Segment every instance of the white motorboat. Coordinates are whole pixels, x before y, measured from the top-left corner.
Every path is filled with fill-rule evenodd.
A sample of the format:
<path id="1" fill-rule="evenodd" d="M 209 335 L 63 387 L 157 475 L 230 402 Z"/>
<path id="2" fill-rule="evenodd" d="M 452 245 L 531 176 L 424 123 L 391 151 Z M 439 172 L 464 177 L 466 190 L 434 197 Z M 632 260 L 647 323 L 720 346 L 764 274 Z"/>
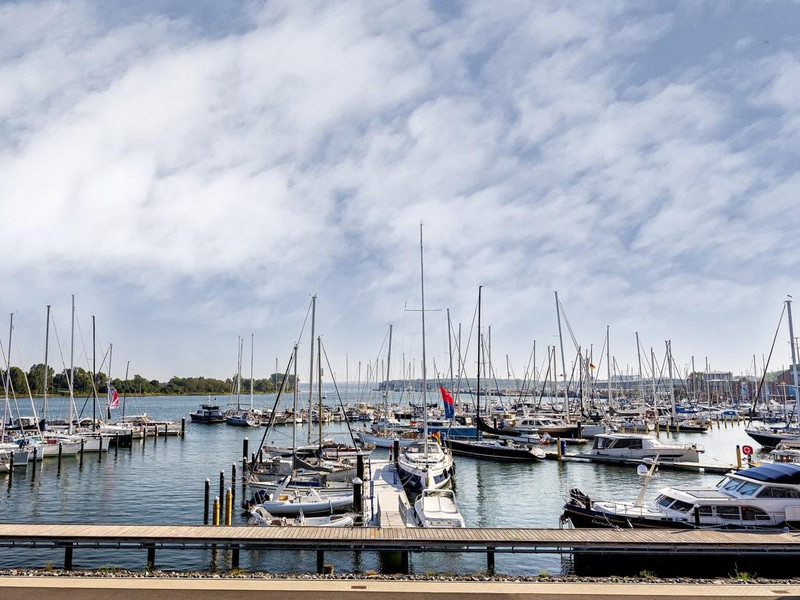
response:
<path id="1" fill-rule="evenodd" d="M 640 499 L 634 502 L 594 501 L 577 489 L 570 490 L 570 497 L 564 508 L 563 519 L 569 519 L 575 527 L 674 528 L 767 529 L 788 527 L 795 528 L 800 527 L 800 465 L 773 463 L 729 473 L 715 488 L 701 489 L 664 487 L 654 501 L 645 503 Z"/>
<path id="2" fill-rule="evenodd" d="M 352 487 L 350 494 L 342 495 L 321 495 L 318 489 L 312 486 L 306 489 L 287 489 L 291 477 L 287 476 L 279 487 L 270 495 L 268 499 L 258 505 L 274 516 L 297 516 L 301 514 L 314 516 L 319 515 L 328 515 L 350 509 L 353 505 Z"/>
<path id="3" fill-rule="evenodd" d="M 422 528 L 463 528 L 467 526 L 457 506 L 454 491 L 447 489 L 424 489 L 415 501 L 414 508 L 415 516 Z"/>
<path id="4" fill-rule="evenodd" d="M 696 444 L 676 443 L 663 443 L 651 436 L 642 434 L 611 433 L 613 434 L 602 434 L 595 436 L 593 446 L 588 452 L 577 455 L 585 458 L 617 460 L 641 460 L 658 458 L 662 462 L 672 462 L 676 461 L 689 462 L 699 462 L 700 455 L 704 450 Z"/>

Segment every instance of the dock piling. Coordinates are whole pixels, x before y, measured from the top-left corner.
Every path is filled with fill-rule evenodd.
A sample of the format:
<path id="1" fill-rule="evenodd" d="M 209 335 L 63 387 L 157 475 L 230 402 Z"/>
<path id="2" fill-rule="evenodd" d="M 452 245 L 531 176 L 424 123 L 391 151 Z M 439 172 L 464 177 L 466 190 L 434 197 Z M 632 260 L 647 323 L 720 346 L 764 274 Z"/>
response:
<path id="1" fill-rule="evenodd" d="M 120 437 L 119 432 L 115 433 L 115 456 L 117 456 L 120 442 Z"/>
<path id="2" fill-rule="evenodd" d="M 62 461 L 63 449 L 63 443 L 59 442 L 58 446 L 57 465 L 57 473 L 60 474 Z"/>
<path id="3" fill-rule="evenodd" d="M 223 470 L 220 470 L 219 481 L 219 496 L 218 496 L 220 500 L 224 499 L 225 491 L 225 475 Z"/>
<path id="4" fill-rule="evenodd" d="M 358 516 L 361 517 L 363 516 L 363 480 L 357 476 L 357 477 L 352 480 L 353 488 L 353 507 Z"/>
<path id="5" fill-rule="evenodd" d="M 324 550 L 317 550 L 316 556 L 317 568 L 317 574 L 324 574 Z"/>
<path id="6" fill-rule="evenodd" d="M 557 458 L 559 462 L 562 460 L 562 449 L 561 440 L 559 437 L 557 440 Z"/>
<path id="7" fill-rule="evenodd" d="M 236 463 L 232 463 L 231 486 L 230 488 L 232 496 L 231 497 L 231 505 L 235 504 L 235 493 L 237 478 L 237 467 Z"/>
<path id="8" fill-rule="evenodd" d="M 495 575 L 495 553 L 492 549 L 487 552 L 487 571 L 489 575 Z"/>
<path id="9" fill-rule="evenodd" d="M 242 452 L 241 456 L 245 457 L 245 461 L 246 461 L 249 454 L 249 438 L 245 437 L 242 442 Z"/>
<path id="10" fill-rule="evenodd" d="M 393 444 L 392 451 L 392 456 L 395 466 L 397 466 L 399 458 L 400 450 L 400 442 L 398 438 L 394 438 L 392 444 Z"/>
<path id="11" fill-rule="evenodd" d="M 213 504 L 213 517 L 212 526 L 219 526 L 220 516 L 220 497 L 215 497 Z"/>
<path id="12" fill-rule="evenodd" d="M 68 571 L 72 570 L 73 566 L 73 550 L 72 543 L 68 542 L 65 547 L 64 562 L 64 570 Z"/>
<path id="13" fill-rule="evenodd" d="M 166 422 L 164 425 L 164 438 L 165 444 L 168 440 L 168 425 Z"/>
<path id="14" fill-rule="evenodd" d="M 210 492 L 210 479 L 206 478 L 204 488 L 204 515 L 203 524 L 208 526 L 209 520 L 209 514 Z"/>
<path id="15" fill-rule="evenodd" d="M 155 545 L 151 543 L 146 544 L 147 552 L 147 556 L 146 569 L 151 570 L 155 568 Z"/>
<path id="16" fill-rule="evenodd" d="M 81 438 L 80 448 L 79 455 L 79 468 L 83 467 L 84 454 L 85 440 L 84 438 Z"/>
<path id="17" fill-rule="evenodd" d="M 104 440 L 102 436 L 99 436 L 98 439 L 99 444 L 98 459 L 98 463 L 102 462 L 103 448 L 103 444 Z"/>
<path id="18" fill-rule="evenodd" d="M 740 445 L 736 445 L 736 460 L 737 468 L 741 470 L 742 468 L 742 460 L 741 449 Z"/>
<path id="19" fill-rule="evenodd" d="M 232 526 L 233 493 L 231 486 L 226 491 L 225 514 L 225 526 Z"/>
<path id="20" fill-rule="evenodd" d="M 181 426 L 180 435 L 182 439 L 185 438 L 186 418 L 182 416 L 181 422 Z"/>
<path id="21" fill-rule="evenodd" d="M 231 570 L 238 570 L 240 565 L 240 550 L 238 544 L 233 544 L 231 551 Z"/>

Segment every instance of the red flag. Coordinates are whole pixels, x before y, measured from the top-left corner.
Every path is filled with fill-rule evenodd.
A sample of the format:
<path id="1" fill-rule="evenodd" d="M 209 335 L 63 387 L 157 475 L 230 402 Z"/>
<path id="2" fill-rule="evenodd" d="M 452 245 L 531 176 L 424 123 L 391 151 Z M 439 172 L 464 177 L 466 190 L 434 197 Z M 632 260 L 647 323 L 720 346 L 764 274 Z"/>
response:
<path id="1" fill-rule="evenodd" d="M 109 408 L 119 408 L 120 405 L 119 400 L 118 392 L 113 386 L 109 386 Z"/>
<path id="2" fill-rule="evenodd" d="M 445 417 L 449 419 L 453 418 L 454 412 L 454 402 L 452 397 L 450 393 L 442 386 L 440 386 L 440 390 L 442 397 L 444 405 L 445 413 Z"/>

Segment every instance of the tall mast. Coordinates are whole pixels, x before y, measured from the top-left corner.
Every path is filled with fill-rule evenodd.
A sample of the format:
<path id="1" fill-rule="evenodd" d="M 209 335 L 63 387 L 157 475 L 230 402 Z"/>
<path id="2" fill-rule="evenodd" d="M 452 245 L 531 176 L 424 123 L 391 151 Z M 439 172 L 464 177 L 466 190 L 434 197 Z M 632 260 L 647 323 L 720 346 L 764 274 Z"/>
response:
<path id="1" fill-rule="evenodd" d="M 42 410 L 42 418 L 46 426 L 47 412 L 48 375 L 49 373 L 49 326 L 51 305 L 47 305 L 46 310 L 46 328 L 45 347 L 44 370 L 43 397 Z"/>
<path id="2" fill-rule="evenodd" d="M 792 372 L 795 397 L 795 418 L 800 422 L 800 388 L 798 388 L 797 353 L 793 329 L 793 324 L 791 310 L 791 296 L 786 301 L 787 311 L 789 326 L 790 342 L 792 361 Z"/>
<path id="3" fill-rule="evenodd" d="M 557 290 L 555 293 L 555 300 L 556 304 L 559 338 L 562 368 L 562 376 L 564 381 L 565 407 L 564 405 L 565 415 L 565 420 L 569 421 L 569 402 L 567 380 L 563 342 L 560 309 L 560 304 L 558 298 Z"/>
<path id="4" fill-rule="evenodd" d="M 125 389 L 123 390 L 122 413 L 122 419 L 124 422 L 126 403 L 126 398 L 128 382 L 129 371 L 130 361 L 128 360 L 126 365 L 125 378 Z"/>
<path id="5" fill-rule="evenodd" d="M 240 411 L 241 383 L 242 349 L 243 351 L 243 339 L 241 336 L 237 336 L 237 344 L 238 348 L 237 365 L 236 388 L 237 400 L 237 411 Z"/>
<path id="6" fill-rule="evenodd" d="M 109 362 L 108 369 L 107 382 L 106 387 L 107 387 L 106 410 L 106 419 L 110 424 L 111 418 L 111 414 L 110 412 L 111 408 L 110 404 L 111 396 L 111 384 L 112 380 L 111 373 L 111 369 L 113 353 L 113 343 L 109 343 Z"/>
<path id="7" fill-rule="evenodd" d="M 74 338 L 75 316 L 75 308 L 74 293 L 71 297 L 71 337 L 70 360 L 70 366 L 69 389 L 70 396 L 69 419 L 69 431 L 70 435 L 74 433 L 73 419 L 74 403 Z"/>
<path id="8" fill-rule="evenodd" d="M 312 296 L 312 311 L 311 330 L 310 343 L 309 372 L 309 391 L 308 414 L 308 421 L 307 442 L 310 446 L 311 440 L 312 410 L 313 388 L 314 360 L 315 321 L 316 294 Z"/>
<path id="9" fill-rule="evenodd" d="M 611 372 L 611 365 L 610 342 L 610 326 L 607 325 L 606 347 L 607 351 L 607 374 L 608 400 L 608 404 L 610 408 L 612 404 L 612 395 Z"/>
<path id="10" fill-rule="evenodd" d="M 454 378 L 453 367 L 453 359 L 452 336 L 452 330 L 451 326 L 450 311 L 447 307 L 447 319 L 448 335 L 449 357 L 449 368 L 450 390 L 452 393 L 454 384 L 453 382 Z"/>
<path id="11" fill-rule="evenodd" d="M 651 346 L 651 358 L 652 380 L 652 389 L 654 405 L 654 413 L 658 419 L 658 413 L 657 390 L 657 382 L 655 368 L 655 357 L 654 352 Z"/>
<path id="12" fill-rule="evenodd" d="M 321 337 L 317 336 L 317 348 L 318 356 L 317 354 L 318 366 L 318 425 L 319 447 L 321 451 L 323 439 L 322 433 L 323 429 L 323 405 L 322 382 L 323 370 L 321 362 Z"/>
<path id="13" fill-rule="evenodd" d="M 390 375 L 391 354 L 392 342 L 393 324 L 389 323 L 389 333 L 388 348 L 386 372 L 386 386 L 384 392 L 384 409 L 383 413 L 384 421 L 384 429 L 385 431 L 388 417 L 388 398 Z"/>
<path id="14" fill-rule="evenodd" d="M 297 446 L 297 427 L 298 405 L 297 367 L 297 362 L 298 344 L 294 345 L 293 369 L 294 383 L 292 387 L 293 389 L 293 405 L 292 428 L 292 447 L 293 451 L 292 456 L 292 469 L 294 473 Z"/>
<path id="15" fill-rule="evenodd" d="M 421 302 L 422 344 L 422 392 L 424 407 L 424 452 L 426 456 L 428 452 L 428 415 L 426 362 L 425 324 L 424 287 L 424 269 L 423 246 L 423 226 L 420 222 L 420 264 L 421 286 Z"/>
<path id="16" fill-rule="evenodd" d="M 638 363 L 638 374 L 640 393 L 640 398 L 642 409 L 642 415 L 644 415 L 646 411 L 646 404 L 644 396 L 644 385 L 642 375 L 642 370 L 641 349 L 638 332 L 636 332 L 637 353 Z"/>
<path id="17" fill-rule="evenodd" d="M 252 412 L 254 409 L 254 333 L 251 332 L 251 361 L 250 368 L 251 372 L 250 385 L 250 411 Z"/>
<path id="18" fill-rule="evenodd" d="M 478 328 L 477 335 L 478 346 L 477 357 L 477 371 L 476 394 L 476 421 L 480 419 L 480 385 L 481 363 L 481 348 L 482 344 L 481 335 L 481 306 L 482 286 L 479 285 L 478 305 L 477 316 L 477 324 Z M 480 441 L 480 427 L 476 425 L 476 441 Z"/>
<path id="19" fill-rule="evenodd" d="M 669 387 L 671 400 L 672 422 L 675 423 L 677 419 L 676 408 L 676 402 L 674 389 L 673 372 L 671 345 L 671 341 L 666 341 L 666 345 L 668 365 Z"/>
<path id="20" fill-rule="evenodd" d="M 97 398 L 97 382 L 96 359 L 96 339 L 95 320 L 95 316 L 92 314 L 92 347 L 93 351 L 92 364 L 92 382 L 93 404 L 93 408 L 92 412 L 93 416 L 92 423 L 92 432 L 96 431 L 97 427 L 96 422 L 96 411 L 98 399 Z"/>

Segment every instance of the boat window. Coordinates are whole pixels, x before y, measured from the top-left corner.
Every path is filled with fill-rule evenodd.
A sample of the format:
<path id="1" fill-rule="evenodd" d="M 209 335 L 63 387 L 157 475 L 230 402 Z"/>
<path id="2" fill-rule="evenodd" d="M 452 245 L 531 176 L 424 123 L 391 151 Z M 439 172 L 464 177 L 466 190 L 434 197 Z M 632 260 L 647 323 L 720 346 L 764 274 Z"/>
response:
<path id="1" fill-rule="evenodd" d="M 628 448 L 630 444 L 628 439 L 618 439 L 613 441 L 615 442 L 612 447 L 617 449 Z"/>
<path id="2" fill-rule="evenodd" d="M 641 439 L 632 439 L 631 441 L 630 439 L 629 447 L 633 449 L 642 449 L 643 445 L 643 444 Z"/>
<path id="3" fill-rule="evenodd" d="M 704 505 L 698 507 L 700 517 L 701 516 L 711 516 L 712 514 L 712 506 Z"/>
<path id="4" fill-rule="evenodd" d="M 720 481 L 716 486 L 718 488 L 724 488 L 724 487 L 730 480 L 730 478 L 726 477 Z"/>
<path id="5" fill-rule="evenodd" d="M 749 521 L 761 521 L 770 520 L 770 516 L 766 512 L 759 508 L 747 506 L 743 506 L 741 509 L 742 513 L 742 519 Z"/>
<path id="6" fill-rule="evenodd" d="M 751 496 L 762 486 L 753 482 L 745 482 L 735 491 L 744 496 Z"/>
<path id="7" fill-rule="evenodd" d="M 692 509 L 694 505 L 689 503 L 678 500 L 676 500 L 672 507 L 672 509 L 682 512 L 687 512 Z"/>
<path id="8" fill-rule="evenodd" d="M 758 498 L 800 498 L 800 493 L 799 491 L 789 488 L 771 487 L 767 487 L 758 494 Z"/>
<path id="9" fill-rule="evenodd" d="M 673 503 L 674 499 L 664 495 L 660 495 L 656 500 L 656 504 L 657 504 L 665 508 L 669 507 L 672 503 Z"/>
<path id="10" fill-rule="evenodd" d="M 609 441 L 607 438 L 600 437 L 596 437 L 595 440 L 595 448 L 598 449 L 602 449 L 606 448 Z"/>
<path id="11" fill-rule="evenodd" d="M 736 488 L 740 485 L 741 485 L 742 481 L 737 479 L 732 479 L 726 483 L 723 487 L 723 489 L 730 491 L 734 490 Z"/>
<path id="12" fill-rule="evenodd" d="M 723 519 L 731 519 L 740 520 L 740 512 L 738 506 L 717 506 L 717 516 Z"/>

